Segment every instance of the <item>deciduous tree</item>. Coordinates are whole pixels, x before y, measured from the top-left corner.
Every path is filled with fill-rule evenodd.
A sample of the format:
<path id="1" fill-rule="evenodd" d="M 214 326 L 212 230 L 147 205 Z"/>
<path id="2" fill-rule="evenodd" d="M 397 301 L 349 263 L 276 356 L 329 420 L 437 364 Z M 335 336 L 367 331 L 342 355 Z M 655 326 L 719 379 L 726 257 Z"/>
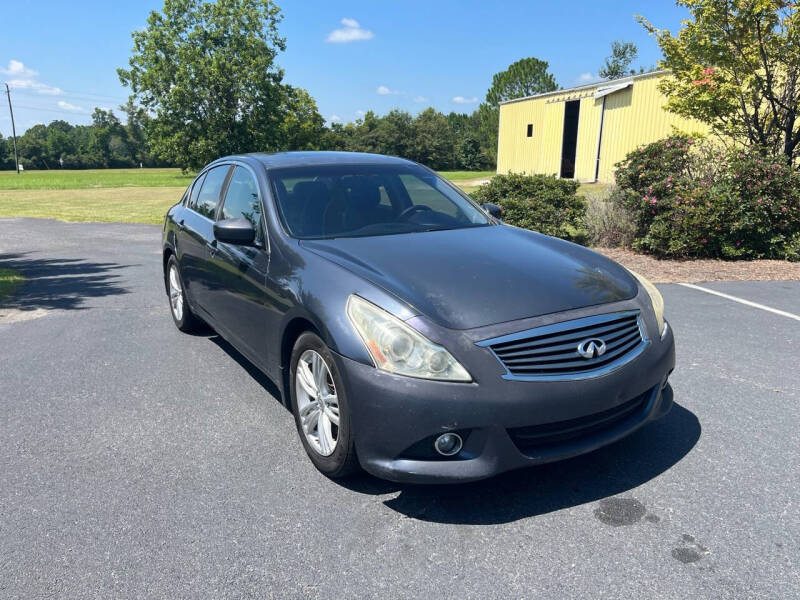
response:
<path id="1" fill-rule="evenodd" d="M 285 41 L 279 34 L 280 8 L 271 0 L 165 0 L 163 10 L 151 12 L 144 30 L 133 32 L 134 46 L 128 69 L 117 70 L 122 83 L 130 87 L 137 102 L 153 115 L 148 127 L 150 146 L 157 155 L 184 168 L 198 168 L 219 156 L 238 152 L 275 150 L 282 146 L 286 136 L 281 118 L 290 95 L 282 84 L 283 71 L 276 65 L 276 55 L 285 48 Z"/>
<path id="2" fill-rule="evenodd" d="M 796 157 L 800 138 L 800 122 L 797 117 L 800 106 L 800 10 L 797 3 L 784 0 L 678 0 L 677 4 L 688 9 L 691 15 L 676 36 L 666 29 L 659 29 L 640 16 L 640 21 L 648 31 L 656 36 L 664 55 L 662 66 L 670 70 L 673 75 L 661 84 L 661 90 L 669 97 L 667 108 L 675 113 L 705 122 L 721 137 L 749 145 L 761 146 L 774 153 L 784 153 L 791 161 Z"/>

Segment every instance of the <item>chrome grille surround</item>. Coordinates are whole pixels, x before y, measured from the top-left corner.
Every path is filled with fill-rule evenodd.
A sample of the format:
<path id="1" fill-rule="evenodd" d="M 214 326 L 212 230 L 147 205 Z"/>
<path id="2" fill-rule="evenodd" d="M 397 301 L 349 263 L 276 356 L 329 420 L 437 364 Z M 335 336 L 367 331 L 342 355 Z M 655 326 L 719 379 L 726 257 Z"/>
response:
<path id="1" fill-rule="evenodd" d="M 625 365 L 641 354 L 649 343 L 638 310 L 634 310 L 584 317 L 543 326 L 478 342 L 478 346 L 488 348 L 506 370 L 505 379 L 526 381 L 555 380 L 571 380 L 595 377 L 606 374 Z M 596 338 L 603 340 L 606 345 L 605 354 L 587 359 L 578 354 L 578 346 L 583 341 Z"/>

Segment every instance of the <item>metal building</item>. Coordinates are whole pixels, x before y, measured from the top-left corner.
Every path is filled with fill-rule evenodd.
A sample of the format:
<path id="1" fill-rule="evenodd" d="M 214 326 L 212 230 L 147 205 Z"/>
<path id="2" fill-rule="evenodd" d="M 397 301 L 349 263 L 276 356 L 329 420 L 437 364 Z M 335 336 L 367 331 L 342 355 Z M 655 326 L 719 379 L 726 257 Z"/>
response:
<path id="1" fill-rule="evenodd" d="M 659 80 L 670 75 L 662 70 L 620 79 L 600 82 L 508 101 L 500 105 L 498 153 L 498 173 L 554 174 L 564 178 L 574 178 L 582 182 L 614 183 L 614 165 L 635 148 L 670 135 L 675 129 L 688 133 L 706 133 L 709 129 L 702 123 L 667 112 L 663 107 L 667 98 L 657 90 Z"/>

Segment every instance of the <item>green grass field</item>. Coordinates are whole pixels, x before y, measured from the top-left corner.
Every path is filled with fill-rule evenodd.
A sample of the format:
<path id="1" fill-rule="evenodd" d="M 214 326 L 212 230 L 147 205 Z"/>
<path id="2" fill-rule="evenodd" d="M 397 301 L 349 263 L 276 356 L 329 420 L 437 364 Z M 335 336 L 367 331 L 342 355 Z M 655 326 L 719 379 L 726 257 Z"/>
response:
<path id="1" fill-rule="evenodd" d="M 28 171 L 18 175 L 13 171 L 0 171 L 0 217 L 28 217 L 51 218 L 67 221 L 162 223 L 166 210 L 180 199 L 186 187 L 192 180 L 192 175 L 184 175 L 177 169 L 110 169 L 106 170 L 68 170 Z M 457 171 L 441 173 L 456 183 L 489 177 L 494 173 Z M 475 189 L 464 186 L 465 190 Z"/>
<path id="2" fill-rule="evenodd" d="M 11 269 L 4 268 L 0 268 L 0 302 L 11 296 L 15 291 L 23 282 L 24 278 L 15 271 Z"/>
<path id="3" fill-rule="evenodd" d="M 462 181 L 469 181 L 479 179 L 488 179 L 496 175 L 496 171 L 440 171 L 439 174 L 455 183 Z"/>
<path id="4" fill-rule="evenodd" d="M 183 175 L 179 169 L 169 168 L 149 168 L 143 169 L 68 170 L 46 170 L 26 171 L 18 175 L 13 171 L 0 171 L 0 190 L 68 189 L 114 188 L 121 187 L 185 187 L 193 180 L 193 174 Z"/>
<path id="5" fill-rule="evenodd" d="M 580 196 L 585 196 L 591 193 L 596 193 L 601 194 L 609 190 L 610 186 L 609 184 L 601 183 L 582 183 L 579 188 L 577 194 Z"/>

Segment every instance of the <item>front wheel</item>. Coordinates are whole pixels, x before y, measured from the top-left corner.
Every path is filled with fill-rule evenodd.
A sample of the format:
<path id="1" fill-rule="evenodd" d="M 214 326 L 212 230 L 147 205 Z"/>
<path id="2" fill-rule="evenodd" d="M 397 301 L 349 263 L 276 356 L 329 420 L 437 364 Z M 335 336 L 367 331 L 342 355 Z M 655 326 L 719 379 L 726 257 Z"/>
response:
<path id="1" fill-rule="evenodd" d="M 350 419 L 349 407 L 343 383 L 331 353 L 323 341 L 315 333 L 307 332 L 299 337 L 293 349 L 290 367 L 290 386 L 292 407 L 298 432 L 307 454 L 317 469 L 327 476 L 333 478 L 342 478 L 358 472 L 360 468 L 356 457 Z"/>

